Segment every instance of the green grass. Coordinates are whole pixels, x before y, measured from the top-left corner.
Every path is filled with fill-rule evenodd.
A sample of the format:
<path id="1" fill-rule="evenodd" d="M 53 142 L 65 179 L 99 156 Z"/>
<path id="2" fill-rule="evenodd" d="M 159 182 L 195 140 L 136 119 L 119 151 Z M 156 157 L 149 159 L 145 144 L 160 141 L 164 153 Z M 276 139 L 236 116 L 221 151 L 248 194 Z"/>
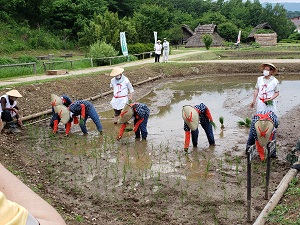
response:
<path id="1" fill-rule="evenodd" d="M 267 217 L 266 221 L 269 222 L 266 224 L 287 225 L 299 225 L 300 223 L 300 209 L 299 211 L 300 203 L 300 189 L 299 180 L 296 178 L 294 178 L 289 185 L 289 186 L 280 202 L 275 208 Z"/>

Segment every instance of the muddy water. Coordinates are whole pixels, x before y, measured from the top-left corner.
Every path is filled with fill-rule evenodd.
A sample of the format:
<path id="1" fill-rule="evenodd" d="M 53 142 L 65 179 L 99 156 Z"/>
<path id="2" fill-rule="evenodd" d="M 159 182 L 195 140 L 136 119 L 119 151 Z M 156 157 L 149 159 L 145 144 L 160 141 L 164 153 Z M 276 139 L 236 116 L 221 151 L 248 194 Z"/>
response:
<path id="1" fill-rule="evenodd" d="M 229 77 L 223 77 L 207 78 L 173 81 L 159 88 L 153 90 L 139 101 L 148 105 L 151 110 L 151 115 L 148 122 L 148 136 L 147 141 L 139 141 L 134 139 L 134 132 L 125 133 L 121 141 L 114 144 L 120 148 L 118 156 L 110 155 L 109 160 L 113 163 L 120 161 L 130 164 L 131 168 L 141 170 L 146 170 L 150 169 L 153 174 L 167 173 L 173 176 L 178 176 L 185 179 L 194 180 L 201 178 L 210 178 L 213 174 L 209 172 L 209 165 L 212 160 L 222 160 L 226 155 L 235 156 L 243 156 L 248 135 L 248 128 L 238 127 L 237 122 L 251 117 L 256 109 L 250 109 L 249 105 L 252 100 L 253 92 L 257 77 L 253 76 Z M 184 156 L 183 152 L 184 137 L 183 122 L 181 114 L 182 106 L 187 105 L 195 105 L 201 102 L 208 106 L 211 112 L 217 126 L 214 132 L 216 143 L 216 147 L 209 147 L 208 142 L 203 129 L 199 125 L 199 139 L 197 148 L 189 147 L 189 156 Z M 278 77 L 280 81 L 280 96 L 277 98 L 278 102 L 278 116 L 280 117 L 300 103 L 298 88 L 300 87 L 300 76 L 294 75 Z M 113 110 L 99 113 L 106 134 L 112 139 L 117 136 L 120 125 L 112 125 Z M 219 116 L 224 118 L 225 129 L 220 129 Z M 87 126 L 90 131 L 95 130 L 94 124 L 90 121 Z M 229 165 L 222 165 L 229 167 L 228 170 L 235 171 L 237 167 Z M 183 169 L 184 173 L 177 173 Z M 133 127 L 132 123 L 127 127 Z"/>

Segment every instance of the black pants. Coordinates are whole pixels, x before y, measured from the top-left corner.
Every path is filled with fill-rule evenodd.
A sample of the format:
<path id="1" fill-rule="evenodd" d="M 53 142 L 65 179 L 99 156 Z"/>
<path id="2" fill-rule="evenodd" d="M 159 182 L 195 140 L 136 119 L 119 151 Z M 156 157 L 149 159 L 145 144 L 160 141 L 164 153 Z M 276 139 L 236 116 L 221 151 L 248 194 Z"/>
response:
<path id="1" fill-rule="evenodd" d="M 159 62 L 160 58 L 160 54 L 155 54 L 155 62 Z"/>
<path id="2" fill-rule="evenodd" d="M 9 110 L 4 110 L 1 115 L 1 119 L 6 122 L 11 122 L 13 119 Z"/>

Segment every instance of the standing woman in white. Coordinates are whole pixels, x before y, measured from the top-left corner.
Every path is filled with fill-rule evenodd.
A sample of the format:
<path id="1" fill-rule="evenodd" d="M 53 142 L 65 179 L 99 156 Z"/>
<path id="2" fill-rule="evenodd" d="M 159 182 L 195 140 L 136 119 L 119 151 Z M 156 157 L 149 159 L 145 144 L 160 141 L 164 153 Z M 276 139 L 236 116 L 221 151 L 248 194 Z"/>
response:
<path id="1" fill-rule="evenodd" d="M 114 110 L 114 124 L 117 124 L 117 121 L 122 109 L 123 109 L 126 104 L 127 103 L 132 101 L 132 94 L 134 91 L 133 87 L 128 78 L 123 74 L 124 70 L 125 69 L 118 67 L 113 68 L 113 69 L 109 75 L 113 77 L 111 80 L 110 86 L 113 90 L 113 97 L 110 103 Z"/>
<path id="2" fill-rule="evenodd" d="M 258 79 L 255 88 L 253 98 L 253 100 L 250 106 L 252 109 L 254 106 L 256 102 L 257 105 L 257 111 L 268 110 L 272 111 L 276 114 L 276 103 L 275 99 L 279 94 L 278 81 L 273 75 L 277 74 L 278 70 L 273 64 L 269 63 L 263 63 L 265 64 L 261 64 L 260 69 L 263 73 L 263 76 L 258 77 Z"/>
<path id="3" fill-rule="evenodd" d="M 169 53 L 169 43 L 166 39 L 165 37 L 164 39 L 162 47 L 163 45 L 163 56 L 165 64 L 167 61 L 168 63 Z"/>

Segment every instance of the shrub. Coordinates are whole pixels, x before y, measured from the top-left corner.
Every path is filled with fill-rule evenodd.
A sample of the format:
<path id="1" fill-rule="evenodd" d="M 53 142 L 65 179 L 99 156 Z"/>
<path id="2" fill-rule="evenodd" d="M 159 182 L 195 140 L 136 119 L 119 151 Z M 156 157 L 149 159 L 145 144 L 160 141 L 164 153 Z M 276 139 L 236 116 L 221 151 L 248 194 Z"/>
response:
<path id="1" fill-rule="evenodd" d="M 0 57 L 0 65 L 15 64 L 17 63 L 16 60 L 13 59 L 8 57 Z"/>
<path id="2" fill-rule="evenodd" d="M 38 61 L 37 58 L 29 55 L 21 55 L 23 56 L 19 56 L 17 59 L 19 63 L 25 63 L 36 62 Z"/>
<path id="3" fill-rule="evenodd" d="M 113 46 L 104 42 L 97 41 L 97 42 L 91 45 L 89 51 L 89 52 L 87 55 L 87 57 L 95 59 L 94 60 L 94 62 L 96 66 L 108 65 L 109 61 L 110 60 L 100 59 L 103 58 L 116 56 L 118 55 L 118 51 L 115 50 Z"/>
<path id="4" fill-rule="evenodd" d="M 202 37 L 202 41 L 203 41 L 207 50 L 209 49 L 213 41 L 211 35 L 207 34 L 204 34 Z"/>
<path id="5" fill-rule="evenodd" d="M 136 43 L 134 44 L 129 44 L 128 46 L 128 50 L 129 54 L 140 54 L 140 53 L 153 51 L 153 48 L 154 44 L 152 43 L 145 44 L 143 43 Z"/>

